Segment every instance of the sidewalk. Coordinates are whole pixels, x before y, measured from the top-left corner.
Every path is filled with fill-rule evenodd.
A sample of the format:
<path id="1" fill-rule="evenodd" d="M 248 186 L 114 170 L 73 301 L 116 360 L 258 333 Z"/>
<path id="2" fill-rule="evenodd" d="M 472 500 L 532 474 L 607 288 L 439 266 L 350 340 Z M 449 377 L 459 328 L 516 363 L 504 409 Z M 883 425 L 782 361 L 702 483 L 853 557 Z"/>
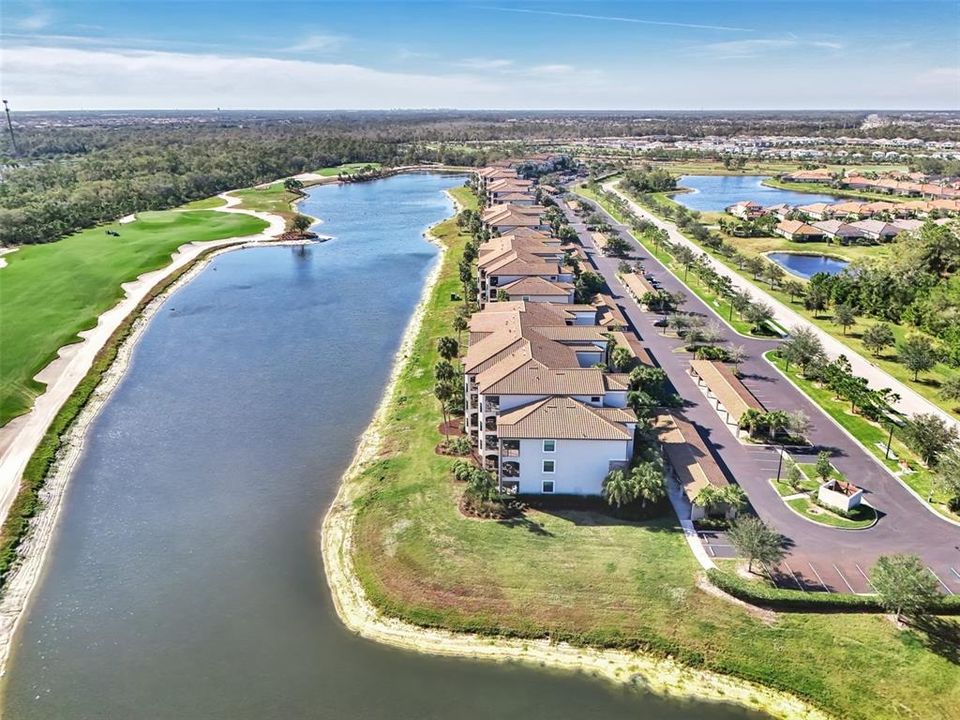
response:
<path id="1" fill-rule="evenodd" d="M 933 414 L 960 430 L 960 421 L 878 367 L 851 348 L 824 331 L 753 283 L 707 254 L 711 266 L 717 273 L 730 279 L 733 286 L 770 305 L 774 312 L 774 320 L 788 330 L 798 326 L 806 326 L 819 337 L 827 354 L 831 359 L 843 354 L 848 358 L 854 373 L 867 379 L 873 389 L 888 388 L 900 395 L 901 401 L 894 408 L 909 416 L 920 413 Z M 705 254 L 704 250 L 681 234 L 674 223 L 665 221 L 645 210 L 616 188 L 612 181 L 602 185 L 603 189 L 614 193 L 623 199 L 637 216 L 647 220 L 667 232 L 672 242 L 684 245 L 701 255 Z"/>

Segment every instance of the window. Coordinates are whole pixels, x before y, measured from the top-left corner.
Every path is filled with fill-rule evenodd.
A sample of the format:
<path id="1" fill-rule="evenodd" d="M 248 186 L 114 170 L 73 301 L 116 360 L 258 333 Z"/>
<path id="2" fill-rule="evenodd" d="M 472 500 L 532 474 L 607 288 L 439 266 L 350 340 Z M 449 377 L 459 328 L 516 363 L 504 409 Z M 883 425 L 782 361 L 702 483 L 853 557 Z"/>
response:
<path id="1" fill-rule="evenodd" d="M 543 451 L 551 453 L 555 452 L 556 446 L 556 440 L 543 440 Z"/>
<path id="2" fill-rule="evenodd" d="M 555 473 L 555 460 L 543 460 L 543 473 Z"/>
<path id="3" fill-rule="evenodd" d="M 601 399 L 600 396 L 592 396 L 591 398 L 591 402 L 594 403 L 599 403 Z"/>
<path id="4" fill-rule="evenodd" d="M 554 491 L 554 481 L 543 481 L 542 486 L 542 492 L 546 494 L 552 494 Z"/>
<path id="5" fill-rule="evenodd" d="M 530 297 L 529 295 L 525 295 L 522 297 L 523 301 L 528 302 L 530 301 Z"/>

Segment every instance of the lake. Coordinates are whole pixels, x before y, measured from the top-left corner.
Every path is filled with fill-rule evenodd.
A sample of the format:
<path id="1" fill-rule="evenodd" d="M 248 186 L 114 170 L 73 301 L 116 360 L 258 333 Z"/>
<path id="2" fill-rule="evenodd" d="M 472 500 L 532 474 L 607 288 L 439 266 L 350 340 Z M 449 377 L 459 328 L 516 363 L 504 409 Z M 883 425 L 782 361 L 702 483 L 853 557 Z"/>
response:
<path id="1" fill-rule="evenodd" d="M 678 184 L 685 188 L 690 188 L 692 192 L 681 193 L 671 196 L 680 204 L 690 209 L 705 212 L 721 212 L 727 207 L 740 201 L 751 200 L 765 206 L 785 203 L 791 205 L 802 205 L 820 202 L 836 202 L 842 199 L 836 196 L 825 194 L 804 193 L 763 186 L 761 182 L 769 176 L 681 176 Z"/>
<path id="2" fill-rule="evenodd" d="M 325 221 L 317 229 L 335 239 L 313 246 L 256 248 L 224 254 L 166 302 L 141 339 L 127 374 L 94 423 L 69 488 L 45 572 L 16 639 L 5 683 L 5 716 L 13 720 L 264 720 L 393 720 L 519 718 L 530 720 L 637 718 L 728 720 L 760 717 L 741 708 L 665 700 L 579 675 L 404 652 L 361 639 L 348 632 L 337 618 L 324 576 L 318 538 L 319 524 L 382 394 L 394 355 L 438 250 L 421 236 L 427 226 L 451 214 L 454 206 L 442 191 L 463 181 L 457 177 L 420 174 L 310 190 L 301 210 Z"/>
<path id="3" fill-rule="evenodd" d="M 783 252 L 771 252 L 766 254 L 767 258 L 782 266 L 789 272 L 802 278 L 807 279 L 818 273 L 837 274 L 849 265 L 849 261 L 823 255 L 813 255 Z"/>

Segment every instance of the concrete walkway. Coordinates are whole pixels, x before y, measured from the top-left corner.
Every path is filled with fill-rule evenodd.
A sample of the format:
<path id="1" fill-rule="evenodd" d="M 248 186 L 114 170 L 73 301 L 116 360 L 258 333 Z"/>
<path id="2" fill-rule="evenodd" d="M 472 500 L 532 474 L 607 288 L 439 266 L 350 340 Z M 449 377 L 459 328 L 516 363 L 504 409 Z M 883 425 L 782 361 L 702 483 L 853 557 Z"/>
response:
<path id="1" fill-rule="evenodd" d="M 888 388 L 900 395 L 901 400 L 896 405 L 896 409 L 907 415 L 922 413 L 933 414 L 960 429 L 960 422 L 945 411 L 859 354 L 854 350 L 823 330 L 755 284 L 706 253 L 710 265 L 717 273 L 730 279 L 733 286 L 770 305 L 773 310 L 776 322 L 788 330 L 798 326 L 808 327 L 820 338 L 826 352 L 831 359 L 843 354 L 849 359 L 854 373 L 867 379 L 873 389 Z M 621 197 L 635 214 L 667 232 L 672 242 L 687 246 L 699 255 L 705 254 L 705 250 L 682 235 L 674 223 L 663 220 L 641 207 L 616 187 L 616 181 L 603 183 L 602 188 Z"/>

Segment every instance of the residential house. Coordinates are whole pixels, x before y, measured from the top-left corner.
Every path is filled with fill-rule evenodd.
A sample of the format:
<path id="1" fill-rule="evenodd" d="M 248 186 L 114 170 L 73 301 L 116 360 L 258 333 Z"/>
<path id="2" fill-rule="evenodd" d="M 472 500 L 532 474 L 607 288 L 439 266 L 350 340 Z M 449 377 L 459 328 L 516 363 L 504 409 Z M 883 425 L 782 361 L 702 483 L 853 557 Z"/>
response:
<path id="1" fill-rule="evenodd" d="M 868 237 L 862 229 L 841 220 L 832 219 L 811 223 L 811 226 L 820 231 L 826 238 L 844 245 L 853 244 Z"/>
<path id="2" fill-rule="evenodd" d="M 752 220 L 764 215 L 764 209 L 760 204 L 752 201 L 740 201 L 726 208 L 726 212 L 742 220 Z"/>
<path id="3" fill-rule="evenodd" d="M 875 241 L 886 242 L 891 240 L 902 231 L 899 227 L 881 220 L 871 219 L 854 222 L 850 224 L 862 231 L 867 238 Z"/>
<path id="4" fill-rule="evenodd" d="M 816 241 L 823 239 L 823 232 L 820 230 L 804 222 L 797 220 L 782 220 L 774 229 L 775 233 L 795 242 Z"/>
<path id="5" fill-rule="evenodd" d="M 833 205 L 828 203 L 814 203 L 812 204 L 798 206 L 796 210 L 814 220 L 821 220 L 826 219 L 831 216 Z"/>

